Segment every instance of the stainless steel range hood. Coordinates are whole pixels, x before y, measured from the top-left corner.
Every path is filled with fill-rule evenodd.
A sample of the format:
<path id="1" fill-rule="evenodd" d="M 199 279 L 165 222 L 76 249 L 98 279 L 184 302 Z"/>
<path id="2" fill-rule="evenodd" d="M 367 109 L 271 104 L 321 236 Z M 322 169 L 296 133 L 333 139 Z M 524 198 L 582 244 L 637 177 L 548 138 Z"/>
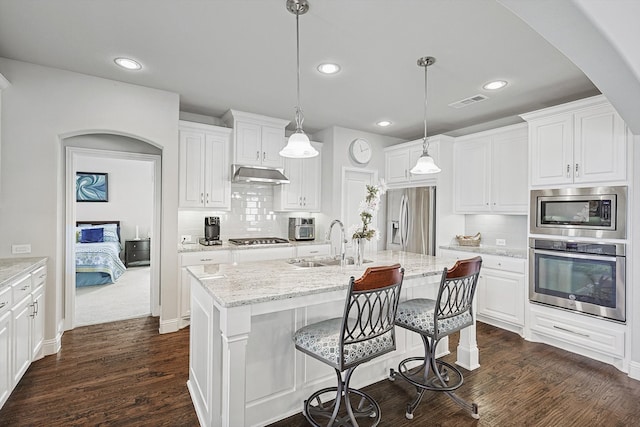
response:
<path id="1" fill-rule="evenodd" d="M 282 169 L 256 166 L 232 164 L 232 182 L 245 183 L 254 183 L 281 184 L 290 183 L 289 179 L 284 175 Z"/>

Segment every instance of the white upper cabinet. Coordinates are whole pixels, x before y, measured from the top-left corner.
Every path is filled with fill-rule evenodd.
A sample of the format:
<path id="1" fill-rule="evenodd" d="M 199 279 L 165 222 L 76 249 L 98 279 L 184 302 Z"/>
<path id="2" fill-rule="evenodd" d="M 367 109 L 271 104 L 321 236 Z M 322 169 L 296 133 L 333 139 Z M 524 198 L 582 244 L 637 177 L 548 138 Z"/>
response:
<path id="1" fill-rule="evenodd" d="M 283 159 L 278 153 L 285 145 L 285 127 L 290 123 L 288 121 L 234 110 L 230 110 L 222 117 L 226 124 L 233 127 L 234 131 L 233 158 L 233 163 L 243 165 L 260 166 L 280 168 L 284 166 Z"/>
<path id="2" fill-rule="evenodd" d="M 321 167 L 322 145 L 316 142 L 312 142 L 313 147 L 321 154 L 312 158 L 300 159 L 288 158 L 284 160 L 284 175 L 290 180 L 290 184 L 282 184 L 274 187 L 274 201 L 276 211 L 293 211 L 320 212 L 321 204 Z"/>
<path id="3" fill-rule="evenodd" d="M 179 121 L 179 208 L 213 208 L 226 210 L 230 209 L 230 165 L 229 156 L 231 140 L 231 129 L 195 123 Z"/>
<path id="4" fill-rule="evenodd" d="M 438 174 L 418 175 L 414 175 L 409 172 L 416 165 L 418 158 L 423 154 L 423 141 L 422 139 L 400 144 L 385 148 L 385 181 L 393 186 L 400 186 L 408 184 L 428 182 L 432 182 L 437 178 Z M 439 135 L 428 139 L 430 144 L 428 150 L 429 154 L 434 160 L 437 165 L 439 162 L 439 146 L 443 137 Z"/>
<path id="5" fill-rule="evenodd" d="M 455 211 L 459 213 L 493 213 L 526 214 L 528 207 L 527 144 L 527 125 L 521 124 L 464 136 L 456 139 L 454 146 L 454 189 Z"/>
<path id="6" fill-rule="evenodd" d="M 627 178 L 626 156 L 627 150 L 627 131 L 625 123 L 603 96 L 598 96 L 522 115 L 529 123 L 531 186 L 536 187 L 589 183 L 594 184 L 616 182 L 624 182 Z"/>

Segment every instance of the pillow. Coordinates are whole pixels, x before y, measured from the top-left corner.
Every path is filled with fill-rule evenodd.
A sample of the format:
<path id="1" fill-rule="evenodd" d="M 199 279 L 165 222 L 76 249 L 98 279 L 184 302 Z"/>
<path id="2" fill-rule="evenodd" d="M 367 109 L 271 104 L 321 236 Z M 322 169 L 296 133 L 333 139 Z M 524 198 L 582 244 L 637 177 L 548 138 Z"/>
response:
<path id="1" fill-rule="evenodd" d="M 83 228 L 81 230 L 80 243 L 90 243 L 103 242 L 103 233 L 105 231 L 101 228 Z"/>
<path id="2" fill-rule="evenodd" d="M 92 225 L 88 225 L 82 224 L 76 228 L 76 242 L 81 242 L 80 235 L 82 230 L 91 229 L 98 229 L 98 228 L 103 230 L 103 242 L 120 242 L 119 237 L 119 228 L 117 224 L 108 224 Z"/>

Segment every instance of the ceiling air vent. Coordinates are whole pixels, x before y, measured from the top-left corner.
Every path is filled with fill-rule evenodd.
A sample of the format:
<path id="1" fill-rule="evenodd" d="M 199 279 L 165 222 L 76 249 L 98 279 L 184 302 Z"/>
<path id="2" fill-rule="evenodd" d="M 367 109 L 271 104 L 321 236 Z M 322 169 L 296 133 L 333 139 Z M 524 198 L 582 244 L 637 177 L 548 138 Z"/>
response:
<path id="1" fill-rule="evenodd" d="M 455 108 L 457 109 L 465 107 L 472 104 L 486 100 L 488 97 L 481 94 L 478 94 L 447 105 L 450 107 Z"/>

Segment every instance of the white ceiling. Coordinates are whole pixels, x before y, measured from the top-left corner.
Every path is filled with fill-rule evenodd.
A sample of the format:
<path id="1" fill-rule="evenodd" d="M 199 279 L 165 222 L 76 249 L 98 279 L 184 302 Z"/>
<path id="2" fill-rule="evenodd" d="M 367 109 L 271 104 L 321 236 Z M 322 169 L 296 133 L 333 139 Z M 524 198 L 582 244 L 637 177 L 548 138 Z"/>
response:
<path id="1" fill-rule="evenodd" d="M 310 0 L 310 12 L 300 17 L 301 69 L 301 102 L 305 116 L 304 128 L 309 133 L 335 125 L 412 140 L 423 135 L 424 70 L 416 65 L 417 58 L 428 55 L 438 59 L 429 69 L 428 116 L 429 135 L 444 133 L 455 136 L 493 126 L 518 122 L 517 114 L 600 93 L 577 67 L 507 9 L 493 0 Z M 295 16 L 286 10 L 283 0 L 0 0 L 0 56 L 180 93 L 180 111 L 221 117 L 229 108 L 293 120 L 296 95 Z M 143 71 L 128 72 L 115 66 L 112 59 L 119 56 L 132 57 L 143 64 Z M 339 62 L 343 70 L 335 76 L 320 76 L 315 67 L 325 61 Z M 446 105 L 477 94 L 484 94 L 490 99 L 456 110 Z M 482 85 L 495 78 L 509 80 L 508 87 L 494 92 L 483 91 Z M 383 129 L 374 124 L 383 118 L 392 121 L 394 125 Z"/>

